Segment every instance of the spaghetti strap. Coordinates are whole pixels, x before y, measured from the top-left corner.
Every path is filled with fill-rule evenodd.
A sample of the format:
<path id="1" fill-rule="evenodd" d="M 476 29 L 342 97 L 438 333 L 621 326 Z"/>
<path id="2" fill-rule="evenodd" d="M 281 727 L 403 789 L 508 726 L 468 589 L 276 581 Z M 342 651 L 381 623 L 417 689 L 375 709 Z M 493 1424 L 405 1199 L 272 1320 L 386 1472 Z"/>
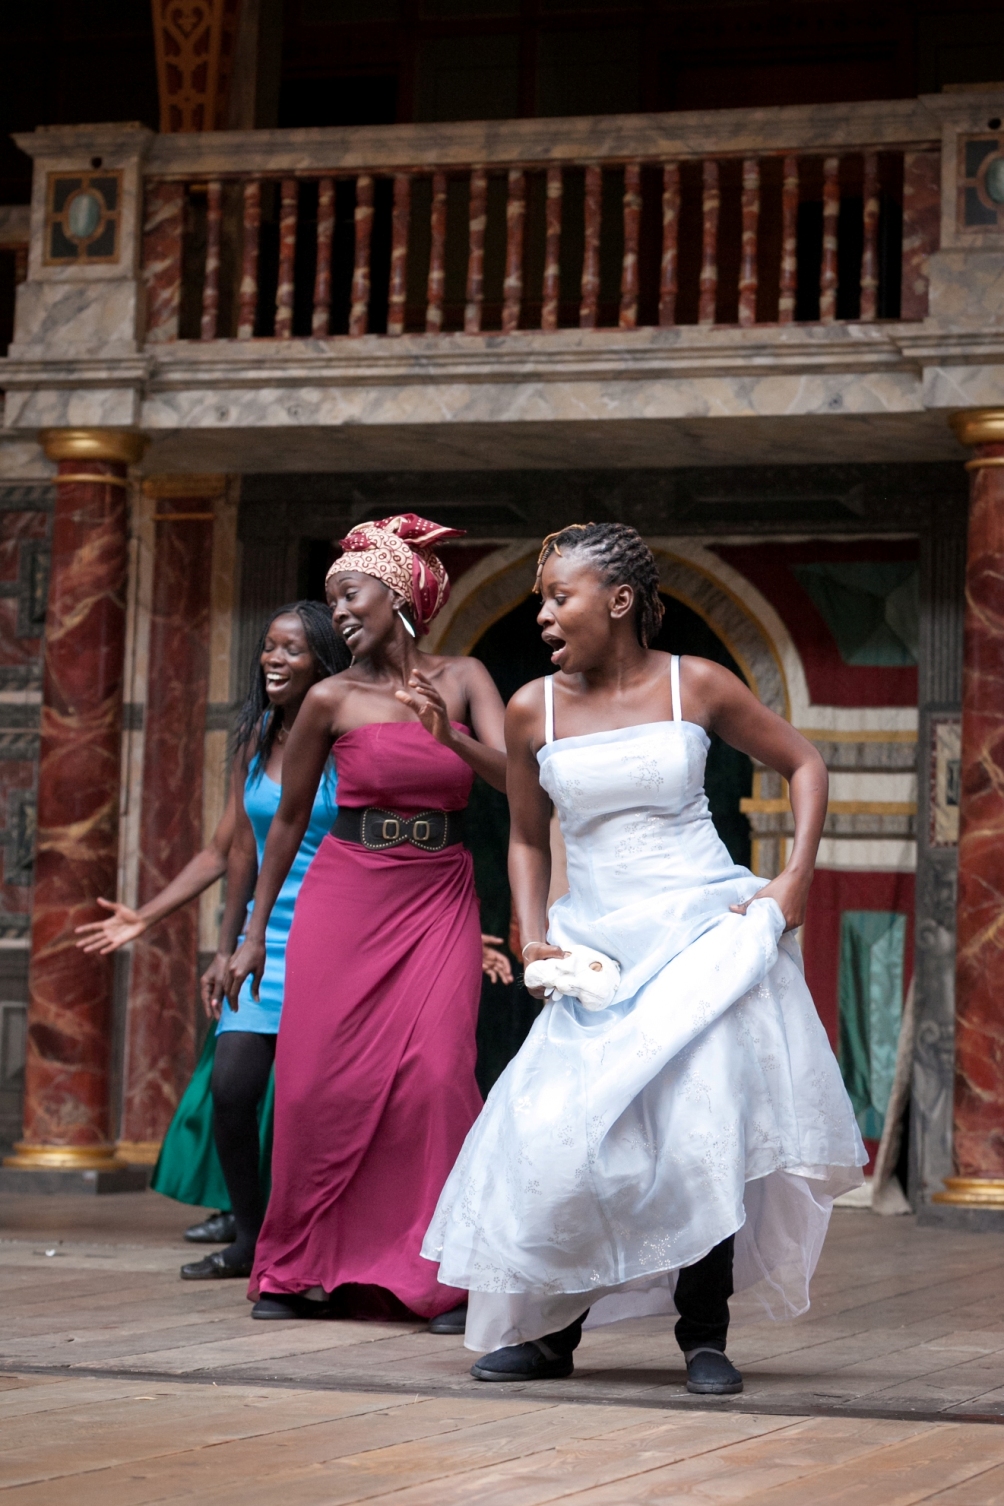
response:
<path id="1" fill-rule="evenodd" d="M 545 730 L 545 745 L 552 744 L 554 737 L 553 676 L 548 675 L 544 679 Z"/>
<path id="2" fill-rule="evenodd" d="M 671 655 L 671 681 L 673 716 L 674 722 L 682 721 L 681 696 L 680 691 L 680 657 L 676 655 Z"/>

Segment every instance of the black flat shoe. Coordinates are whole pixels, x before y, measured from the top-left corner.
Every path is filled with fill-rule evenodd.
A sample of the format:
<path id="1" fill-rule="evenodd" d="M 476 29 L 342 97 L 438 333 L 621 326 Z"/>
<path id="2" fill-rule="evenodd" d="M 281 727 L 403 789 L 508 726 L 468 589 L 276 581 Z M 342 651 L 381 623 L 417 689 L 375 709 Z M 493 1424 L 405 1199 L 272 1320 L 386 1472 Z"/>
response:
<path id="1" fill-rule="evenodd" d="M 743 1392 L 743 1379 L 741 1374 L 731 1363 L 723 1352 L 709 1348 L 700 1348 L 691 1352 L 686 1359 L 688 1376 L 686 1388 L 691 1394 L 712 1395 L 732 1395 Z"/>
<path id="2" fill-rule="evenodd" d="M 428 1326 L 428 1331 L 435 1334 L 448 1335 L 461 1335 L 465 1333 L 468 1308 L 468 1303 L 463 1303 L 454 1308 L 431 1319 Z"/>
<path id="3" fill-rule="evenodd" d="M 478 1380 L 492 1382 L 507 1382 L 566 1378 L 574 1372 L 573 1356 L 556 1354 L 542 1339 L 500 1348 L 481 1358 L 471 1368 L 470 1374 Z"/>
<path id="4" fill-rule="evenodd" d="M 185 1230 L 184 1237 L 188 1242 L 222 1244 L 233 1243 L 236 1238 L 236 1223 L 233 1214 L 228 1212 L 215 1212 L 201 1222 L 192 1226 Z"/>
<path id="5" fill-rule="evenodd" d="M 243 1264 L 232 1264 L 227 1262 L 224 1251 L 216 1251 L 200 1260 L 182 1266 L 180 1273 L 181 1279 L 190 1281 L 235 1278 L 249 1278 L 252 1268 L 251 1263 Z"/>
<path id="6" fill-rule="evenodd" d="M 306 1297 L 301 1297 L 295 1292 L 265 1292 L 251 1308 L 251 1318 L 313 1318 L 313 1313 L 309 1311 L 310 1307 L 322 1307 L 323 1303 L 309 1303 Z"/>

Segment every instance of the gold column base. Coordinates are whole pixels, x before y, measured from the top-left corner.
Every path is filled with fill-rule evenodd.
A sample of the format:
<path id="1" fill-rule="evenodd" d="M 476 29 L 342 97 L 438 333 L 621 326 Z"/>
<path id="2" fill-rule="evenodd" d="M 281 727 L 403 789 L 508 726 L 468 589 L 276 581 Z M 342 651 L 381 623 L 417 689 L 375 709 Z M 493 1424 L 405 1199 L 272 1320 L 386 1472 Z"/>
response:
<path id="1" fill-rule="evenodd" d="M 154 1166 L 159 1158 L 162 1142 L 158 1140 L 142 1141 L 132 1141 L 119 1139 L 114 1146 L 115 1154 L 120 1161 L 133 1165 Z"/>
<path id="2" fill-rule="evenodd" d="M 115 1147 L 111 1145 L 100 1145 L 81 1147 L 36 1145 L 24 1142 L 16 1142 L 13 1148 L 14 1154 L 4 1158 L 3 1165 L 8 1168 L 27 1170 L 115 1171 L 125 1168 L 126 1163 L 116 1157 Z"/>
<path id="3" fill-rule="evenodd" d="M 933 1194 L 932 1203 L 981 1208 L 996 1208 L 1004 1212 L 1004 1179 L 987 1177 L 953 1177 L 944 1179 L 944 1191 Z"/>

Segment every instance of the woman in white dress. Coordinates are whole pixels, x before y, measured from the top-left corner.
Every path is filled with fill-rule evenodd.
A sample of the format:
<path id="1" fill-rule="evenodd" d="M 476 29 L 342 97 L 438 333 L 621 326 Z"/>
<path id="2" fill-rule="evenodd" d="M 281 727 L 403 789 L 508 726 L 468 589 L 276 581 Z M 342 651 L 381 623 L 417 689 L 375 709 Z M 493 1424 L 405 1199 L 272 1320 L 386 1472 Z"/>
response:
<path id="1" fill-rule="evenodd" d="M 518 1054 L 494 1087 L 444 1189 L 422 1253 L 440 1263 L 440 1281 L 470 1291 L 465 1345 L 484 1353 L 471 1372 L 482 1381 L 566 1377 L 588 1311 L 590 1324 L 674 1310 L 692 1392 L 729 1395 L 743 1387 L 725 1352 L 732 1288 L 756 1288 L 774 1318 L 803 1313 L 834 1197 L 859 1184 L 866 1157 L 840 1073 L 806 986 L 794 930 L 802 923 L 827 803 L 827 773 L 815 748 L 721 665 L 650 650 L 662 613 L 655 560 L 635 529 L 608 523 L 569 527 L 544 542 L 536 580 L 544 601 L 538 619 L 558 673 L 523 687 L 507 706 L 506 731 L 511 819 L 510 880 L 526 963 L 579 956 L 568 948 L 589 947 L 620 965 L 619 985 L 608 1007 L 597 1009 L 555 989 Z M 787 779 L 796 832 L 787 867 L 769 883 L 732 862 L 712 823 L 702 780 L 711 731 Z M 548 824 L 553 800 L 567 848 L 569 893 L 546 912 L 550 863 Z"/>

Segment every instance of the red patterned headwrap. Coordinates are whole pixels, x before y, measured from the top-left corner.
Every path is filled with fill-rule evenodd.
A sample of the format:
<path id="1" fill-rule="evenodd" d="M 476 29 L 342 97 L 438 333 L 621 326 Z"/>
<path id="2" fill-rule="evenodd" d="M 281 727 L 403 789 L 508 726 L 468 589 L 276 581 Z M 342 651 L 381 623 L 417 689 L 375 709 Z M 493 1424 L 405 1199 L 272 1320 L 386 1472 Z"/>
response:
<path id="1" fill-rule="evenodd" d="M 334 573 L 357 571 L 376 578 L 400 594 L 409 605 L 416 630 L 420 636 L 428 632 L 428 625 L 448 600 L 450 587 L 445 568 L 432 549 L 433 545 L 448 539 L 463 537 L 464 531 L 442 526 L 411 513 L 356 525 L 340 543 L 344 552 L 329 569 L 327 579 Z"/>

